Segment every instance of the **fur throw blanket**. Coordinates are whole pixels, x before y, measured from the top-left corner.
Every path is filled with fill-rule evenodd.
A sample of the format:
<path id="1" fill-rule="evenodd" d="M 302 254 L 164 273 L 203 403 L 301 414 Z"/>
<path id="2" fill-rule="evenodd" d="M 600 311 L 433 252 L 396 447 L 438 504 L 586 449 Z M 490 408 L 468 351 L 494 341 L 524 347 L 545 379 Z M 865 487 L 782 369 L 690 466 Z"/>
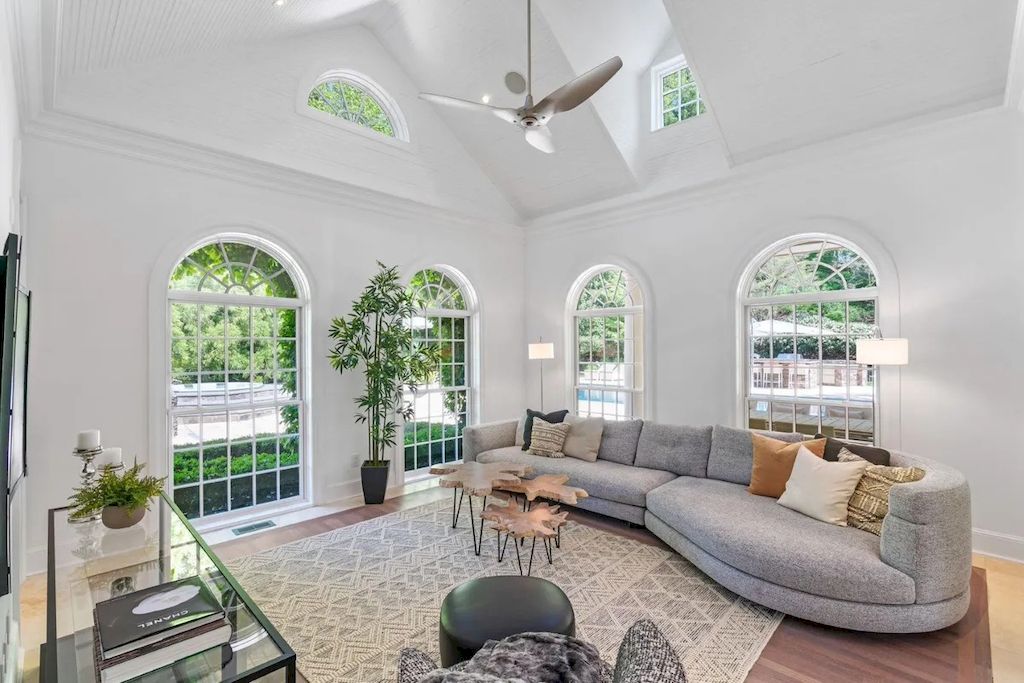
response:
<path id="1" fill-rule="evenodd" d="M 489 641 L 469 660 L 447 670 L 436 670 L 419 679 L 419 683 L 607 683 L 611 681 L 611 669 L 601 658 L 595 647 L 579 639 L 551 633 L 523 633 L 497 641 Z"/>

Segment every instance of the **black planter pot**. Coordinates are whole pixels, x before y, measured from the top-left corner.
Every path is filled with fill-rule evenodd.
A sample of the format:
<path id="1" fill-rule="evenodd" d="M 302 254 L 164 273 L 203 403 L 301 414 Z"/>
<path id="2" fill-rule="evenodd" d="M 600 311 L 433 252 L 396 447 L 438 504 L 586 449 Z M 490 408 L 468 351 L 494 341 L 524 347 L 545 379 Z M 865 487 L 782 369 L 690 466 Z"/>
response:
<path id="1" fill-rule="evenodd" d="M 365 461 L 361 468 L 361 480 L 364 499 L 366 504 L 379 504 L 384 501 L 388 480 L 390 465 L 390 461 L 384 460 L 380 466 L 368 465 L 369 461 Z"/>

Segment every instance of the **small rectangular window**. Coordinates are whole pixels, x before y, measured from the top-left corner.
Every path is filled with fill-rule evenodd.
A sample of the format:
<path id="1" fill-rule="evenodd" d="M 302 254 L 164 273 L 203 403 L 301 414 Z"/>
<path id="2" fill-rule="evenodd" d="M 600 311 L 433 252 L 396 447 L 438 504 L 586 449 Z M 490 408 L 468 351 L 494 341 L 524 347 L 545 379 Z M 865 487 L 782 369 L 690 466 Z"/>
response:
<path id="1" fill-rule="evenodd" d="M 687 63 L 684 57 L 680 56 L 656 66 L 652 70 L 652 130 L 657 130 L 684 120 L 699 116 L 706 111 L 706 105 L 702 98 L 691 68 Z"/>

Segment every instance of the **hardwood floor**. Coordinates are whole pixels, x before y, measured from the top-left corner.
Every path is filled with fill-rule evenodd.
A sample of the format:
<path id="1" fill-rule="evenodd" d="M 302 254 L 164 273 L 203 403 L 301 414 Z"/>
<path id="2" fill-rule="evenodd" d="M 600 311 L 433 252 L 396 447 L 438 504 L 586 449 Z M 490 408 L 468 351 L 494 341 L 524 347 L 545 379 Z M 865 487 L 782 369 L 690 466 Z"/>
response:
<path id="1" fill-rule="evenodd" d="M 990 642 L 986 569 L 975 566 L 972 577 L 972 602 L 968 614 L 956 625 L 935 633 L 907 635 L 867 634 L 824 627 L 787 616 L 771 639 L 746 680 L 750 683 L 870 682 L 895 681 L 930 683 L 953 681 L 960 683 L 993 681 L 992 656 Z M 294 525 L 217 545 L 214 550 L 225 560 L 242 556 L 449 496 L 449 491 L 433 488 L 391 499 L 378 506 L 363 506 Z M 654 545 L 667 547 L 646 529 L 631 527 L 620 521 L 573 509 L 570 518 L 577 522 Z M 997 678 L 997 683 L 1015 678 Z"/>

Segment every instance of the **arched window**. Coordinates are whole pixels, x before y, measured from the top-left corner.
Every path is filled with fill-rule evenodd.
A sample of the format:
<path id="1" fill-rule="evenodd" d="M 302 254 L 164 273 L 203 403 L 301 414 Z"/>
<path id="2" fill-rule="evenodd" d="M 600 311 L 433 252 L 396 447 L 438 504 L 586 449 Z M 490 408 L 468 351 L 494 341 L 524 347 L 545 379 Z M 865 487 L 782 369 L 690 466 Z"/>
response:
<path id="1" fill-rule="evenodd" d="M 464 427 L 473 419 L 472 410 L 474 385 L 472 318 L 475 312 L 475 298 L 466 279 L 450 268 L 436 267 L 419 271 L 410 279 L 409 290 L 421 312 L 410 321 L 416 339 L 421 343 L 440 347 L 441 359 L 437 373 L 430 383 L 420 388 L 415 397 L 407 397 L 415 404 L 415 419 L 405 425 L 404 440 L 405 473 L 424 471 L 432 465 L 462 460 L 462 435 Z"/>
<path id="2" fill-rule="evenodd" d="M 167 406 L 173 494 L 176 504 L 192 519 L 303 497 L 305 387 L 303 383 L 302 321 L 305 303 L 294 272 L 285 259 L 260 241 L 235 236 L 205 242 L 186 256 L 172 272 L 168 292 L 170 374 Z"/>
<path id="3" fill-rule="evenodd" d="M 578 415 L 620 420 L 643 416 L 644 356 L 643 294 L 637 280 L 625 270 L 612 266 L 602 266 L 585 273 L 571 293 L 573 342 L 572 370 L 574 378 L 575 411 Z"/>
<path id="4" fill-rule="evenodd" d="M 320 77 L 309 92 L 306 101 L 308 108 L 368 129 L 387 137 L 408 141 L 407 127 L 395 101 L 376 83 L 363 75 L 349 71 L 332 71 Z"/>
<path id="5" fill-rule="evenodd" d="M 758 261 L 741 295 L 746 337 L 746 421 L 750 428 L 817 434 L 873 443 L 877 413 L 874 367 L 856 364 L 855 339 L 872 336 L 877 320 L 877 277 L 872 267 L 854 247 L 832 238 L 795 237 L 777 246 Z"/>

